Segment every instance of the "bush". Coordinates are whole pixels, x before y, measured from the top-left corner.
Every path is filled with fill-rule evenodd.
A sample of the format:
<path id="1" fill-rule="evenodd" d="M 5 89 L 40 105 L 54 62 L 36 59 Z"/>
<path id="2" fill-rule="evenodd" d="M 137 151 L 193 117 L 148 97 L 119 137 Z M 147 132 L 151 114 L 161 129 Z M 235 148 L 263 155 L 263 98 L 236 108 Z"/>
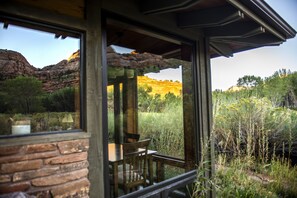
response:
<path id="1" fill-rule="evenodd" d="M 73 87 L 68 87 L 61 89 L 54 92 L 46 95 L 43 99 L 43 106 L 45 107 L 46 111 L 55 112 L 75 112 L 75 88 Z"/>
<path id="2" fill-rule="evenodd" d="M 7 80 L 3 83 L 2 94 L 1 93 L 2 101 L 2 107 L 4 103 L 6 108 L 1 110 L 2 113 L 8 113 L 6 112 L 15 113 L 30 114 L 30 113 L 43 111 L 41 104 L 41 97 L 43 93 L 42 88 L 42 82 L 33 77 L 19 76 L 14 79 Z"/>

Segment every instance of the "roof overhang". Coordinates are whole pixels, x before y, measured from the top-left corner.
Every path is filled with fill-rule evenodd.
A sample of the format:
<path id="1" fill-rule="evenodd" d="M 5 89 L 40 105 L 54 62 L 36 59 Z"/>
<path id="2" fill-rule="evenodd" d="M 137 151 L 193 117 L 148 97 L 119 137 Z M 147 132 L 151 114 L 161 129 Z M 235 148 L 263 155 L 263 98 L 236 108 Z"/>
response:
<path id="1" fill-rule="evenodd" d="M 234 53 L 259 47 L 280 45 L 288 39 L 295 37 L 296 31 L 285 21 L 263 0 L 141 0 L 139 5 L 142 13 L 148 15 L 169 14 L 174 14 L 176 19 L 176 23 L 179 28 L 203 31 L 206 37 L 208 37 L 210 42 L 210 53 L 211 57 L 221 56 L 232 57 Z"/>

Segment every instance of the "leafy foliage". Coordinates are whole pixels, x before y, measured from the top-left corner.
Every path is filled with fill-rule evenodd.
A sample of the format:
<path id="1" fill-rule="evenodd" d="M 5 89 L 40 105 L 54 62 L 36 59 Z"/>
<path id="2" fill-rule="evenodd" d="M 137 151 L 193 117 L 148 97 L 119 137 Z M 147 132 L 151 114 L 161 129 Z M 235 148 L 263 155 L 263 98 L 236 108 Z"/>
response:
<path id="1" fill-rule="evenodd" d="M 238 79 L 237 84 L 237 85 L 242 86 L 252 87 L 260 85 L 263 83 L 263 79 L 262 81 L 261 77 L 257 77 L 253 75 L 247 75 L 243 76 L 244 77 Z"/>
<path id="2" fill-rule="evenodd" d="M 294 150 L 297 142 L 297 113 L 296 109 L 297 105 L 296 95 L 297 73 L 284 70 L 279 70 L 269 77 L 263 80 L 263 83 L 255 83 L 257 79 L 252 76 L 246 76 L 238 80 L 238 84 L 247 88 L 236 91 L 224 91 L 217 90 L 213 92 L 213 112 L 214 122 L 213 129 L 218 156 L 217 162 L 219 166 L 216 176 L 213 180 L 217 187 L 217 193 L 218 197 L 296 197 L 297 193 L 296 167 L 291 167 L 290 157 L 297 157 Z M 224 163 L 220 163 L 221 156 L 225 157 Z"/>
<path id="3" fill-rule="evenodd" d="M 3 83 L 3 87 L 1 91 L 2 98 L 1 102 L 1 106 L 6 107 L 0 110 L 3 114 L 5 112 L 29 114 L 35 112 L 42 111 L 43 109 L 41 103 L 41 97 L 43 93 L 42 88 L 42 82 L 33 77 L 19 76 L 14 79 L 7 80 Z"/>
<path id="4" fill-rule="evenodd" d="M 152 90 L 152 87 L 150 86 L 140 86 L 138 89 L 138 107 L 141 112 L 162 112 L 165 110 L 166 106 L 166 104 L 177 104 L 181 103 L 181 97 L 179 96 L 174 95 L 173 93 L 169 92 L 165 94 L 164 98 L 161 97 L 161 94 L 156 93 L 155 95 L 151 94 Z"/>
<path id="5" fill-rule="evenodd" d="M 47 111 L 54 112 L 75 112 L 75 88 L 73 87 L 67 87 L 54 92 L 47 95 L 43 98 L 43 105 L 46 109 Z"/>

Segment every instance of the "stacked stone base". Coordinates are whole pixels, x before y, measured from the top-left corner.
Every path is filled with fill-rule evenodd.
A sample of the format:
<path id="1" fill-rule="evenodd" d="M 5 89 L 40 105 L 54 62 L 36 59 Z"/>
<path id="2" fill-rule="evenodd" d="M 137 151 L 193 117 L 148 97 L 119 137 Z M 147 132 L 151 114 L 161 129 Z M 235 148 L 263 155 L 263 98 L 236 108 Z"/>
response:
<path id="1" fill-rule="evenodd" d="M 89 147 L 89 143 L 88 139 L 78 140 L 66 141 L 42 144 L 22 145 L 18 146 L 0 147 L 0 196 L 6 194 L 17 192 L 23 192 L 27 194 L 42 198 L 52 197 L 56 198 L 69 197 L 89 197 L 89 192 L 90 184 L 88 178 L 88 169 L 87 152 Z"/>

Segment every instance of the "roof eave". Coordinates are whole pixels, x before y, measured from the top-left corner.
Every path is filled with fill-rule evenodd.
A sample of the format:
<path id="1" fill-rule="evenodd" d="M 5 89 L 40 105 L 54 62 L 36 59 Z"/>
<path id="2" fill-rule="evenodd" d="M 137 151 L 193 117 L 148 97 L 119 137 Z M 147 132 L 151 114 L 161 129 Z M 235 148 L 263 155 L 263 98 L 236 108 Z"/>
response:
<path id="1" fill-rule="evenodd" d="M 296 30 L 289 25 L 285 20 L 264 1 L 262 0 L 248 0 L 250 1 L 244 0 L 240 0 L 241 3 L 244 4 L 250 8 L 258 15 L 266 21 L 278 31 L 282 34 L 285 35 L 286 39 L 294 38 L 296 35 Z"/>

